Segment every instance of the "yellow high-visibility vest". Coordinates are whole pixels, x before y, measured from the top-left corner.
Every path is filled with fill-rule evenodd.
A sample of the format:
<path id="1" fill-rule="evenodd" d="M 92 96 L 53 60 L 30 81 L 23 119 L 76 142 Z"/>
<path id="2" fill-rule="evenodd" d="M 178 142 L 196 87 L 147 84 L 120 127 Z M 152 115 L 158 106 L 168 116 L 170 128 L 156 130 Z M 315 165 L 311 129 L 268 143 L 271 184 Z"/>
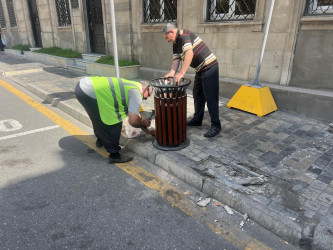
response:
<path id="1" fill-rule="evenodd" d="M 128 91 L 131 89 L 137 89 L 140 93 L 142 98 L 141 84 L 137 82 L 133 81 L 126 80 L 121 78 L 110 77 L 90 77 L 93 84 L 95 94 L 97 99 L 98 107 L 101 119 L 106 125 L 111 125 L 116 124 L 120 122 L 128 116 Z"/>

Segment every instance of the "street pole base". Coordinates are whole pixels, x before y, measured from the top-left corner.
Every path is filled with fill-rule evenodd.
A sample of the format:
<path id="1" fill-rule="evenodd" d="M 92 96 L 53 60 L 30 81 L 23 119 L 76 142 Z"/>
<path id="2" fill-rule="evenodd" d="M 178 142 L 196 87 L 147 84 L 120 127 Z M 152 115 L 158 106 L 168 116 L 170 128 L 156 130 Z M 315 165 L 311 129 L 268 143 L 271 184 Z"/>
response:
<path id="1" fill-rule="evenodd" d="M 156 148 L 160 150 L 167 151 L 174 151 L 183 149 L 190 145 L 190 141 L 189 139 L 185 139 L 187 140 L 183 143 L 177 146 L 165 146 L 158 144 L 159 143 L 155 140 L 154 139 L 153 146 Z"/>
<path id="2" fill-rule="evenodd" d="M 270 113 L 277 110 L 277 107 L 270 91 L 267 86 L 257 87 L 259 86 L 248 86 L 242 85 L 240 88 L 228 103 L 227 106 L 229 108 L 234 108 L 255 114 L 260 117 Z"/>

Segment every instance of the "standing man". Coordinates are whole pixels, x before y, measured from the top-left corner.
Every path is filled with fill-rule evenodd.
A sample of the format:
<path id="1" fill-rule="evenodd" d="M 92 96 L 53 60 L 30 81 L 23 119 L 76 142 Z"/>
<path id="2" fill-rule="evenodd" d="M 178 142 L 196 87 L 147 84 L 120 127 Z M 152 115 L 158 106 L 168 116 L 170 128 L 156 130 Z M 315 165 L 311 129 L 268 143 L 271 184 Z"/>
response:
<path id="1" fill-rule="evenodd" d="M 213 137 L 221 131 L 221 124 L 219 118 L 219 108 L 218 104 L 219 100 L 219 72 L 218 63 L 216 57 L 209 49 L 205 43 L 194 33 L 187 29 L 179 30 L 174 24 L 168 23 L 163 29 L 163 36 L 168 43 L 173 43 L 173 61 L 170 72 L 164 76 L 167 77 L 174 77 L 175 84 L 183 77 L 190 66 L 196 70 L 196 72 L 193 89 L 194 104 L 195 110 L 194 116 L 191 120 L 187 122 L 187 126 L 201 126 L 204 115 L 205 103 L 207 102 L 208 111 L 211 117 L 211 129 L 203 135 L 207 138 Z M 177 74 L 181 59 L 183 62 L 180 70 Z"/>
<path id="2" fill-rule="evenodd" d="M 132 160 L 134 158 L 119 154 L 121 148 L 119 145 L 122 127 L 122 121 L 128 116 L 128 121 L 130 125 L 136 128 L 143 128 L 145 132 L 154 135 L 156 130 L 146 128 L 150 126 L 151 119 L 142 119 L 139 110 L 142 100 L 147 98 L 151 95 L 152 91 L 149 86 L 148 82 L 144 81 L 140 83 L 119 78 L 97 77 L 85 77 L 80 80 L 75 89 L 75 95 L 88 114 L 92 122 L 94 133 L 97 137 L 96 146 L 100 147 L 104 146 L 106 150 L 110 153 L 108 160 L 109 164 L 116 163 L 124 163 Z"/>
<path id="3" fill-rule="evenodd" d="M 4 51 L 4 50 L 6 43 L 3 37 L 2 36 L 2 31 L 0 27 L 0 51 Z"/>

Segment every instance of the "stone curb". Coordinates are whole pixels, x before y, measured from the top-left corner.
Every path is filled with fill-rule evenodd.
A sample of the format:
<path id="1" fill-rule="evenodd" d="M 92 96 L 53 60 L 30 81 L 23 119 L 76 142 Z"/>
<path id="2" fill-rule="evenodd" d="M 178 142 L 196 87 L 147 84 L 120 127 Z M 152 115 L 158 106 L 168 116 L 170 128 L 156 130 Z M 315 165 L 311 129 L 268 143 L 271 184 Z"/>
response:
<path id="1" fill-rule="evenodd" d="M 132 140 L 123 138 L 121 140 L 126 144 L 126 148 L 143 158 L 148 160 L 157 166 L 171 173 L 183 181 L 204 193 L 208 196 L 220 201 L 238 211 L 244 214 L 247 213 L 250 218 L 265 228 L 293 244 L 298 245 L 302 237 L 302 227 L 294 221 L 288 219 L 288 215 L 280 211 L 275 211 L 250 199 L 244 195 L 234 190 L 231 185 L 225 182 L 221 182 L 213 181 L 209 178 L 203 176 L 193 169 L 194 164 L 188 159 L 179 155 L 176 156 L 174 152 L 162 152 L 154 148 L 152 144 L 151 138 L 144 137 L 139 139 Z M 56 97 L 52 97 L 51 93 L 37 88 L 30 84 L 26 84 L 26 89 L 56 107 L 63 111 L 84 124 L 91 127 L 91 123 L 87 115 L 82 111 L 73 107 L 70 103 L 72 101 L 61 101 Z M 199 173 L 202 170 L 198 169 Z M 200 168 L 200 166 L 195 167 Z"/>
<path id="2" fill-rule="evenodd" d="M 131 141 L 134 143 L 128 149 L 150 161 L 157 166 L 171 173 L 186 183 L 194 187 L 210 197 L 222 202 L 223 203 L 244 214 L 246 213 L 252 219 L 260 225 L 284 239 L 293 244 L 297 245 L 300 241 L 302 237 L 302 227 L 292 219 L 288 219 L 290 216 L 282 211 L 275 211 L 260 204 L 255 202 L 244 195 L 234 190 L 225 183 L 214 181 L 201 175 L 193 170 L 193 166 L 187 165 L 185 159 L 180 159 L 179 154 L 176 158 L 173 153 L 160 153 L 160 152 L 153 157 L 146 157 L 153 152 L 143 143 Z M 151 160 L 155 158 L 155 162 Z"/>

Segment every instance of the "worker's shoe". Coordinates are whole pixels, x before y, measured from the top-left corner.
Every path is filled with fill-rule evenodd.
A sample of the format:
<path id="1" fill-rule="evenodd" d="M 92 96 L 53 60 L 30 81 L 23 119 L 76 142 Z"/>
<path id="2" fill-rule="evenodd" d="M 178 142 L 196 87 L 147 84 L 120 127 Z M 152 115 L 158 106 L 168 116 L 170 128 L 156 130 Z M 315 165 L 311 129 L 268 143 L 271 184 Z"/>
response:
<path id="1" fill-rule="evenodd" d="M 215 136 L 221 131 L 221 127 L 216 126 L 212 126 L 210 130 L 204 134 L 204 137 L 210 138 Z"/>
<path id="2" fill-rule="evenodd" d="M 99 139 L 101 138 L 97 138 L 96 143 L 96 147 L 100 148 L 104 146 L 101 140 Z"/>
<path id="3" fill-rule="evenodd" d="M 202 125 L 202 121 L 196 121 L 192 119 L 193 120 L 191 120 L 187 122 L 187 126 L 201 126 Z"/>
<path id="4" fill-rule="evenodd" d="M 120 163 L 125 163 L 133 160 L 133 158 L 125 155 L 122 155 L 118 153 L 112 153 L 114 154 L 110 154 L 108 158 L 108 162 L 109 164 Z"/>

